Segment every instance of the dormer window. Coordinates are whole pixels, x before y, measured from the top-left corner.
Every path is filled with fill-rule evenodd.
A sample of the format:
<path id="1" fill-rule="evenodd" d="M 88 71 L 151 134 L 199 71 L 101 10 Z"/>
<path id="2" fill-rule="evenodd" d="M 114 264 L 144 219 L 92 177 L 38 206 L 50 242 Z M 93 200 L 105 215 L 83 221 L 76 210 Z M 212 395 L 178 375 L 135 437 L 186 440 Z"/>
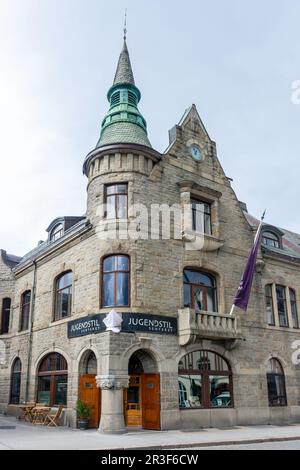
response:
<path id="1" fill-rule="evenodd" d="M 55 241 L 60 238 L 62 237 L 64 231 L 63 226 L 63 224 L 57 224 L 53 229 L 51 232 L 50 237 L 50 241 Z"/>
<path id="2" fill-rule="evenodd" d="M 270 231 L 264 231 L 262 235 L 262 243 L 267 246 L 278 248 L 280 248 L 280 240 L 277 234 L 274 233 Z"/>

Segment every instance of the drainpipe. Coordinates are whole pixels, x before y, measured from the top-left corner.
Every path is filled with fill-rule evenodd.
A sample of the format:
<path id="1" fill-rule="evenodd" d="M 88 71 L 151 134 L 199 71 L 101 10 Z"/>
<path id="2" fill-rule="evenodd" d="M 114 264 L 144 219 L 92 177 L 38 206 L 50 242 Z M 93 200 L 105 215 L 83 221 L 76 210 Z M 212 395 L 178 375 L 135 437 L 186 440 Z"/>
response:
<path id="1" fill-rule="evenodd" d="M 29 402 L 29 386 L 30 376 L 31 364 L 32 354 L 33 332 L 34 317 L 35 307 L 36 290 L 37 272 L 37 264 L 35 259 L 33 262 L 34 269 L 33 278 L 32 295 L 31 300 L 30 317 L 29 332 L 28 355 L 28 359 L 26 379 L 26 383 L 25 402 Z"/>

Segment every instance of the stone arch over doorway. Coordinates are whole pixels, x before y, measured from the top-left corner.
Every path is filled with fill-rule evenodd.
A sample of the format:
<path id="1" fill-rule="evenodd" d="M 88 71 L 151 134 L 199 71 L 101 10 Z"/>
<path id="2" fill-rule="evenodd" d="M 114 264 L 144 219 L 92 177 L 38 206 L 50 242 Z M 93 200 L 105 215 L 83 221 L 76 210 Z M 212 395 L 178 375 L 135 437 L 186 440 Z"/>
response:
<path id="1" fill-rule="evenodd" d="M 80 358 L 79 363 L 79 372 L 80 376 L 86 374 L 92 374 L 97 375 L 97 358 L 93 350 L 89 349 L 84 351 Z"/>
<path id="2" fill-rule="evenodd" d="M 89 349 L 84 351 L 79 361 L 79 387 L 78 398 L 91 409 L 91 414 L 88 425 L 89 428 L 98 428 L 100 420 L 101 404 L 101 392 L 97 385 L 96 381 L 97 369 L 97 358 L 93 350 Z"/>
<path id="3" fill-rule="evenodd" d="M 129 359 L 128 366 L 128 373 L 134 373 L 134 368 L 140 368 L 144 374 L 158 374 L 158 365 L 156 360 L 152 352 L 144 349 L 139 349 L 132 354 Z"/>
<path id="4" fill-rule="evenodd" d="M 154 355 L 150 351 L 143 349 L 139 349 L 132 353 L 128 361 L 128 366 L 129 384 L 128 388 L 124 390 L 124 414 L 126 427 L 141 427 L 147 429 L 160 429 L 160 377 L 158 369 L 158 364 Z"/>

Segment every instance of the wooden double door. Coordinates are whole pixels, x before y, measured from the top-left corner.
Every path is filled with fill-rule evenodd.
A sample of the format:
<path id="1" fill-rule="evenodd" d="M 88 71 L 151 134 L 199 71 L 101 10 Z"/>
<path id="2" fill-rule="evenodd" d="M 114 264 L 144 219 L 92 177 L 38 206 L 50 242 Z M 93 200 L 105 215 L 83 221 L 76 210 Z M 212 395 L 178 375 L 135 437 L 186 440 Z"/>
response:
<path id="1" fill-rule="evenodd" d="M 99 427 L 101 408 L 101 393 L 100 388 L 97 387 L 96 380 L 96 376 L 92 374 L 87 374 L 80 377 L 79 398 L 87 405 L 91 408 L 92 413 L 90 418 L 88 428 L 97 428 Z"/>
<path id="2" fill-rule="evenodd" d="M 130 375 L 129 388 L 124 390 L 124 414 L 126 426 L 139 427 L 146 429 L 159 430 L 160 428 L 160 378 L 159 374 L 140 374 L 138 375 Z"/>

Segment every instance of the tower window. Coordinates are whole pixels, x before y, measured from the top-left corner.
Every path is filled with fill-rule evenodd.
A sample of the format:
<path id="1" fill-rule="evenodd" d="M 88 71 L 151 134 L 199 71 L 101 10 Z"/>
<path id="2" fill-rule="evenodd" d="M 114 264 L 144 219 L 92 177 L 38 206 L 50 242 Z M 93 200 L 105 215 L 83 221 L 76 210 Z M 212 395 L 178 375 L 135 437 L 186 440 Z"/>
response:
<path id="1" fill-rule="evenodd" d="M 128 188 L 128 184 L 114 184 L 105 186 L 105 192 L 106 214 L 106 219 L 123 219 L 127 218 L 127 208 Z"/>
<path id="2" fill-rule="evenodd" d="M 134 105 L 135 107 L 136 103 L 136 97 L 134 93 L 130 91 L 128 91 L 128 103 Z"/>
<path id="3" fill-rule="evenodd" d="M 111 106 L 115 106 L 119 104 L 120 102 L 120 92 L 118 91 L 114 93 L 111 98 Z"/>

